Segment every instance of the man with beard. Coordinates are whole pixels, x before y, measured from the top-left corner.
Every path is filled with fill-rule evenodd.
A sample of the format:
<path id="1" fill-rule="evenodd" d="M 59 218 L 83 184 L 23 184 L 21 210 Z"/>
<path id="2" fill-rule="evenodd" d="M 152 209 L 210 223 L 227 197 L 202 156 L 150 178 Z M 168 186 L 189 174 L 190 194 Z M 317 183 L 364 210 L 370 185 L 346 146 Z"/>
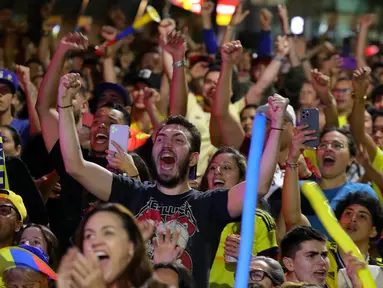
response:
<path id="1" fill-rule="evenodd" d="M 109 171 L 84 159 L 78 148 L 78 139 L 75 128 L 73 113 L 69 106 L 73 95 L 78 91 L 80 84 L 77 78 L 72 75 L 67 75 L 62 78 L 60 93 L 58 97 L 60 118 L 60 145 L 66 171 L 82 185 L 88 191 L 103 201 L 121 203 L 131 210 L 138 220 L 152 219 L 158 223 L 156 232 L 160 238 L 169 228 L 174 235 L 179 235 L 177 243 L 184 250 L 178 257 L 184 266 L 191 270 L 196 281 L 198 287 L 208 287 L 209 272 L 218 246 L 221 231 L 228 223 L 233 222 L 241 215 L 245 189 L 245 182 L 241 183 L 230 189 L 220 189 L 203 193 L 190 188 L 188 178 L 190 167 L 197 165 L 201 143 L 201 136 L 195 126 L 181 116 L 170 116 L 163 124 L 158 131 L 154 141 L 152 155 L 158 177 L 156 184 L 138 182 L 129 177 L 115 175 Z M 288 100 L 280 96 L 270 97 L 270 117 L 274 128 L 270 132 L 266 147 L 278 145 Z M 270 184 L 272 175 L 266 175 L 263 171 L 270 171 L 270 167 L 275 167 L 276 163 L 271 163 L 265 154 L 261 163 L 263 168 L 260 173 L 258 191 L 267 191 Z M 153 252 L 153 244 L 150 240 L 148 248 L 151 257 Z M 112 157 L 117 155 L 108 155 Z"/>

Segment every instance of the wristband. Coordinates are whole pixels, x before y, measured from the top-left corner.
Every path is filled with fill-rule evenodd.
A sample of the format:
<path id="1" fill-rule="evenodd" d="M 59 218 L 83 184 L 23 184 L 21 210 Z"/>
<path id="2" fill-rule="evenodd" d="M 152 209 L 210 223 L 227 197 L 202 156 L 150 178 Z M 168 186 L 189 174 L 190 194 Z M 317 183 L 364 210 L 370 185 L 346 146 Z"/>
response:
<path id="1" fill-rule="evenodd" d="M 64 109 L 68 108 L 73 107 L 73 104 L 69 104 L 71 105 L 63 106 L 57 105 L 57 108 Z"/>
<path id="2" fill-rule="evenodd" d="M 184 66 L 186 66 L 186 60 L 179 60 L 181 61 L 177 61 L 173 63 L 173 67 L 176 68 Z"/>
<path id="3" fill-rule="evenodd" d="M 298 168 L 299 167 L 299 163 L 291 163 L 285 162 L 286 166 L 292 168 Z"/>

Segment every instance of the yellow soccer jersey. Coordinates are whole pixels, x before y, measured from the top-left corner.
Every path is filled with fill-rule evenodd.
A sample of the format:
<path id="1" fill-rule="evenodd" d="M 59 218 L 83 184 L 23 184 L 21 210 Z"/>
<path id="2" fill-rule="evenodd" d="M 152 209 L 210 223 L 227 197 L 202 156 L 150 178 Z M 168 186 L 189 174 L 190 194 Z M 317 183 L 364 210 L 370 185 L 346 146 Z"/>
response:
<path id="1" fill-rule="evenodd" d="M 227 236 L 234 234 L 239 234 L 240 228 L 240 223 L 229 223 L 224 229 L 221 234 L 220 242 L 217 251 L 210 274 L 210 287 L 234 287 L 234 275 L 236 268 L 236 263 L 225 263 L 224 252 L 224 246 Z M 267 212 L 260 210 L 256 210 L 255 227 L 252 252 L 254 257 L 263 251 L 273 248 L 277 248 L 276 233 L 276 225 L 274 220 Z"/>
<path id="2" fill-rule="evenodd" d="M 343 261 L 338 253 L 337 244 L 334 242 L 327 242 L 328 253 L 329 252 L 328 256 L 330 263 L 328 275 L 326 280 L 326 284 L 328 288 L 338 288 L 338 271 L 343 268 L 345 268 Z M 375 265 L 383 268 L 383 264 L 382 259 L 378 258 L 369 257 L 368 262 L 369 265 Z"/>

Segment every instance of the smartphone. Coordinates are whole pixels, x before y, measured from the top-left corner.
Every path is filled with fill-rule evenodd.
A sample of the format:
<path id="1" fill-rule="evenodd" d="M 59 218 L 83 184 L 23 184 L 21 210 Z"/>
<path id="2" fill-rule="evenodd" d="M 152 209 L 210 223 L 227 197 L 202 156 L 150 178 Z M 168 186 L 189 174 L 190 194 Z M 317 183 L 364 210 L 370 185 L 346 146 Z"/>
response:
<path id="1" fill-rule="evenodd" d="M 319 124 L 319 110 L 315 108 L 308 108 L 306 109 L 301 109 L 300 112 L 300 124 L 303 125 L 308 125 L 308 127 L 304 130 L 316 130 L 315 134 L 312 134 L 312 136 L 316 136 L 318 138 L 315 140 L 306 141 L 304 144 L 315 148 L 319 146 L 319 131 L 320 133 Z"/>
<path id="2" fill-rule="evenodd" d="M 355 58 L 351 57 L 342 57 L 342 62 L 341 69 L 344 70 L 355 70 L 357 67 L 357 62 Z"/>
<path id="3" fill-rule="evenodd" d="M 113 141 L 120 145 L 124 152 L 128 153 L 128 147 L 129 133 L 129 129 L 130 129 L 128 125 L 121 125 L 113 124 L 110 126 L 109 139 L 109 150 L 116 152 L 118 152 L 118 151 L 111 142 Z"/>
<path id="4" fill-rule="evenodd" d="M 196 180 L 197 176 L 197 165 L 194 165 L 196 166 L 191 167 L 189 173 L 189 180 Z"/>

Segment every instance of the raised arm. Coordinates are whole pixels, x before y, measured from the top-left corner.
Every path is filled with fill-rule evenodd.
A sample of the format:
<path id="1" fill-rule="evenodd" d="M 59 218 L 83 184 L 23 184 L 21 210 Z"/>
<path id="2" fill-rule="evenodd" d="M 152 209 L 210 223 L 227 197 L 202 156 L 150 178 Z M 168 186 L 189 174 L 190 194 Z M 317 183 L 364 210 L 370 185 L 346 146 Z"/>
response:
<path id="1" fill-rule="evenodd" d="M 283 127 L 286 109 L 289 102 L 289 100 L 275 93 L 274 96 L 268 98 L 269 106 L 269 112 L 271 119 L 271 123 L 269 135 L 265 148 L 262 155 L 261 164 L 262 169 L 260 171 L 258 189 L 258 197 L 263 197 L 269 189 L 275 170 L 277 163 L 277 159 L 280 143 L 280 137 Z M 229 214 L 233 217 L 241 216 L 245 193 L 245 182 L 242 182 L 229 190 L 228 199 L 228 208 Z"/>
<path id="2" fill-rule="evenodd" d="M 111 172 L 96 164 L 84 160 L 79 142 L 74 118 L 72 100 L 81 87 L 80 76 L 77 74 L 68 74 L 61 77 L 60 86 L 58 94 L 59 126 L 60 146 L 66 172 L 69 174 L 75 179 L 88 191 L 103 201 L 107 201 L 110 197 L 112 185 L 113 175 Z"/>
<path id="3" fill-rule="evenodd" d="M 38 48 L 38 56 L 39 60 L 43 63 L 45 68 L 49 67 L 51 53 L 50 48 L 52 40 L 52 36 L 51 34 L 52 30 L 55 25 L 56 24 L 49 19 L 45 20 L 42 25 L 42 29 L 43 35 L 41 36 Z"/>
<path id="4" fill-rule="evenodd" d="M 367 63 L 365 57 L 365 53 L 364 53 L 369 29 L 376 21 L 376 15 L 372 14 L 366 14 L 368 15 L 363 15 L 360 21 L 360 28 L 357 39 L 356 53 L 357 63 L 357 68 L 361 68 L 367 65 Z"/>
<path id="5" fill-rule="evenodd" d="M 164 72 L 161 81 L 160 93 L 161 97 L 161 102 L 157 103 L 157 107 L 159 112 L 163 117 L 167 117 L 169 112 L 170 87 L 170 82 L 172 78 L 173 72 L 173 65 L 172 67 L 173 61 L 172 57 L 166 50 L 162 49 L 161 50 Z M 158 26 L 158 31 L 161 39 L 165 39 L 166 35 L 175 29 L 176 25 L 175 19 L 167 18 L 161 21 Z"/>
<path id="6" fill-rule="evenodd" d="M 369 83 L 369 74 L 371 73 L 371 69 L 368 67 L 364 67 L 354 71 L 353 76 L 353 81 L 354 93 L 355 95 L 353 108 L 348 120 L 350 124 L 350 129 L 353 137 L 358 145 L 363 145 L 367 152 L 369 156 L 371 161 L 374 161 L 375 155 L 376 157 L 377 147 L 375 143 L 371 137 L 365 132 L 364 127 L 364 120 L 363 122 L 366 100 L 366 96 L 367 90 Z"/>
<path id="7" fill-rule="evenodd" d="M 118 42 L 111 46 L 110 47 L 102 48 L 102 56 L 103 74 L 104 82 L 117 83 L 117 74 L 114 65 L 114 58 L 115 54 L 118 49 L 118 48 L 122 46 L 122 41 L 118 41 Z M 109 26 L 103 26 L 101 32 L 102 37 L 107 41 L 110 41 L 116 38 L 118 31 L 116 28 Z M 101 47 L 105 47 L 105 46 L 104 42 L 101 46 Z"/>
<path id="8" fill-rule="evenodd" d="M 303 216 L 301 210 L 301 204 L 298 169 L 299 165 L 298 161 L 299 157 L 303 157 L 301 154 L 304 149 L 313 150 L 313 148 L 302 144 L 306 141 L 315 140 L 316 136 L 311 136 L 309 135 L 315 133 L 315 130 L 312 131 L 308 130 L 304 130 L 308 125 L 297 127 L 290 146 L 288 158 L 286 162 L 286 166 L 282 194 L 282 213 L 286 227 L 286 232 L 292 230 L 294 227 L 302 225 L 310 225 L 306 217 Z"/>
<path id="9" fill-rule="evenodd" d="M 232 41 L 223 45 L 221 50 L 222 62 L 220 74 L 212 107 L 210 125 L 210 129 L 211 141 L 214 146 L 219 147 L 223 145 L 232 147 L 239 149 L 245 136 L 245 133 L 241 125 L 229 111 L 229 106 L 232 93 L 232 74 L 235 63 L 242 55 L 243 50 L 240 41 Z"/>
<path id="10" fill-rule="evenodd" d="M 378 187 L 380 191 L 381 194 L 383 190 L 383 174 L 374 167 L 372 162 L 365 148 L 361 145 L 359 145 L 356 157 L 357 162 L 362 165 L 365 170 L 365 174 L 363 176 L 370 181 L 375 183 Z"/>
<path id="11" fill-rule="evenodd" d="M 159 93 L 154 89 L 146 87 L 144 89 L 144 103 L 150 118 L 152 125 L 153 129 L 152 133 L 151 133 L 154 138 L 163 120 L 161 115 L 158 109 L 156 103 L 160 102 L 161 101 L 161 97 Z"/>
<path id="12" fill-rule="evenodd" d="M 217 41 L 215 32 L 213 28 L 212 18 L 212 14 L 214 10 L 215 6 L 213 2 L 211 1 L 204 1 L 204 2 L 201 8 L 201 12 L 203 28 L 203 37 L 206 48 L 208 54 L 214 55 L 217 53 L 218 49 L 218 43 Z"/>
<path id="13" fill-rule="evenodd" d="M 338 113 L 335 99 L 330 90 L 330 77 L 323 74 L 316 69 L 311 71 L 312 85 L 318 96 L 322 105 L 324 106 L 325 122 L 326 122 L 325 127 L 329 128 L 334 127 L 339 127 Z"/>
<path id="14" fill-rule="evenodd" d="M 286 36 L 278 36 L 276 42 L 276 57 L 272 60 L 263 73 L 258 81 L 251 87 L 246 95 L 246 100 L 247 104 L 259 104 L 259 103 L 266 88 L 270 86 L 273 82 L 275 78 L 278 74 L 282 64 L 285 58 L 289 53 L 290 49 L 290 45 L 288 40 Z"/>
<path id="15" fill-rule="evenodd" d="M 223 45 L 231 41 L 233 37 L 233 35 L 237 26 L 240 25 L 249 14 L 250 13 L 249 9 L 243 12 L 243 5 L 241 2 L 237 7 L 233 15 L 232 16 L 230 23 L 226 28 L 226 29 L 221 45 Z"/>
<path id="16" fill-rule="evenodd" d="M 33 83 L 31 82 L 30 77 L 30 73 L 29 68 L 21 65 L 16 65 L 16 72 L 22 87 L 26 95 L 26 101 L 28 113 L 28 116 L 30 124 L 30 128 L 29 135 L 33 136 L 41 132 L 40 122 L 35 107 L 37 99 L 37 90 Z"/>
<path id="17" fill-rule="evenodd" d="M 60 78 L 65 60 L 65 54 L 69 51 L 83 50 L 87 48 L 87 38 L 81 34 L 76 33 L 72 35 L 72 33 L 67 36 L 62 38 L 58 46 L 46 73 L 45 74 L 39 90 L 36 107 L 40 122 L 44 140 L 48 152 L 50 152 L 58 139 L 58 112 L 56 111 L 57 95 Z"/>
<path id="18" fill-rule="evenodd" d="M 186 78 L 186 63 L 185 59 L 186 45 L 186 41 L 184 36 L 179 32 L 173 31 L 166 35 L 166 39 L 162 38 L 161 43 L 162 48 L 172 55 L 173 61 L 173 70 L 171 86 L 170 93 L 170 111 L 169 115 L 180 115 L 185 116 L 186 114 L 187 108 L 188 90 Z"/>

